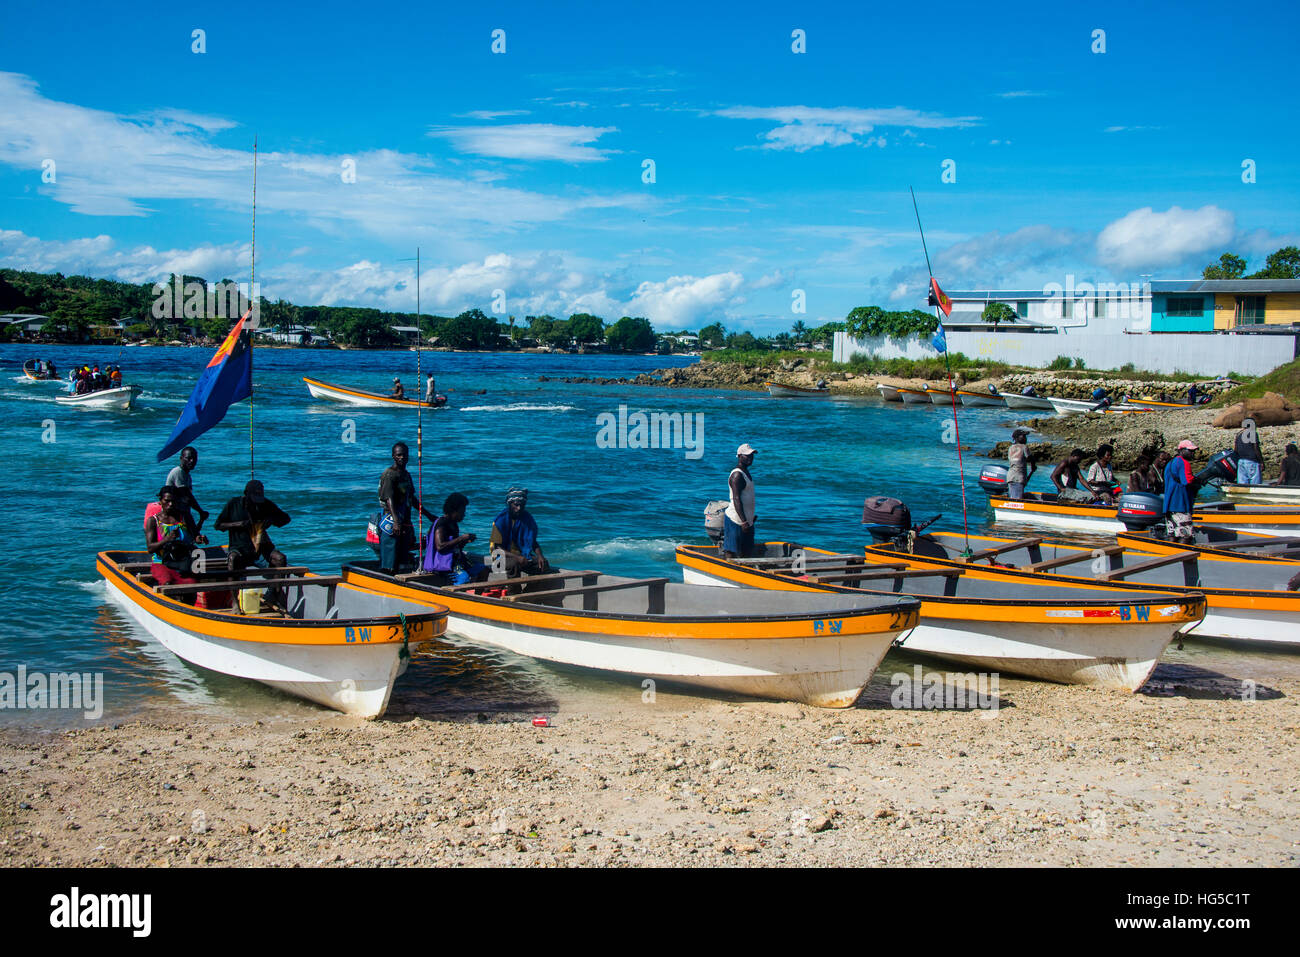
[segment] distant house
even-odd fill
[[[38,333],[45,324],[50,321],[50,317],[36,314],[7,314],[0,317],[0,324],[9,326],[14,334],[31,335]]]
[[[390,326],[390,330],[405,342],[413,345],[419,340],[421,331],[418,327],[410,326]]]

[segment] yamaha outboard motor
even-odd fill
[[[721,546],[724,538],[724,530],[723,519],[726,508],[730,505],[729,500],[709,501],[704,510],[704,523],[706,534],[715,545]]]
[[[1141,531],[1151,527],[1161,520],[1164,513],[1163,497],[1157,494],[1147,493],[1125,492],[1120,497],[1117,512],[1117,517],[1129,531]]]
[[[990,464],[983,467],[979,476],[979,485],[989,496],[1005,496],[1007,491],[1008,467]]]
[[[1215,453],[1211,456],[1205,468],[1196,474],[1194,482],[1198,488],[1213,482],[1222,482],[1235,483],[1237,478],[1237,463],[1232,451],[1226,450]]]
[[[881,544],[895,539],[911,530],[912,522],[909,508],[898,499],[882,496],[872,496],[865,499],[862,522],[876,544]]]

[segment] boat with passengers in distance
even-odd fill
[[[687,582],[778,592],[790,600],[796,592],[817,591],[845,594],[910,595],[921,600],[921,619],[912,633],[900,641],[901,647],[984,670],[1005,672],[1048,681],[1128,691],[1140,689],[1178,629],[1199,620],[1205,613],[1205,598],[1187,593],[1120,585],[1056,583],[1056,587],[1033,588],[1019,582],[987,581],[955,568],[911,569],[900,559],[868,559],[784,542],[767,542],[762,556],[750,559],[726,559],[716,546],[679,545],[675,553]]]
[[[351,715],[374,718],[385,712],[395,680],[406,671],[412,653],[419,644],[441,636],[446,630],[447,610],[425,596],[411,595],[400,599],[376,594],[334,576],[310,575],[300,567],[220,573],[220,580],[160,585],[150,576],[151,563],[146,552],[104,551],[97,556],[97,571],[106,581],[109,595],[148,632],[176,656],[198,667],[258,682]],[[253,602],[233,601],[232,592],[248,590],[254,595],[271,586],[279,588],[284,598],[282,609],[253,611]],[[182,600],[202,596],[203,608]]]
[[[119,387],[96,390],[79,394],[72,393],[55,396],[55,401],[63,405],[85,408],[104,408],[124,410],[130,410],[134,408],[137,398],[143,391],[139,385],[125,385]]]
[[[373,561],[345,565],[344,581],[402,600],[415,595],[449,607],[449,630],[473,642],[496,646],[539,660],[775,700],[787,700],[824,708],[847,708],[854,704],[894,640],[916,626],[920,602],[907,596],[885,594],[781,596],[725,595],[712,588],[669,582],[667,578],[630,579],[590,571],[556,570],[549,574],[445,586],[440,576],[384,574]]]
[[[400,399],[378,393],[325,383],[308,377],[303,377],[302,381],[307,384],[309,392],[313,398],[333,400],[364,407],[442,408],[448,403],[446,395],[436,395],[432,404],[421,400],[402,398]]]

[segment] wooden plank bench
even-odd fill
[[[1189,586],[1193,585],[1195,563],[1198,557],[1196,552],[1184,551],[1167,556],[1161,556],[1133,565],[1114,568],[1101,576],[1101,580],[1110,581],[1121,580],[1137,572],[1145,571],[1171,564],[1180,563],[1184,565],[1185,584]]]
[[[242,569],[231,571],[226,561],[210,561],[205,563],[205,568],[209,571],[214,573],[219,571],[231,575],[300,575],[310,571],[310,566],[286,566],[278,568],[264,568],[253,566]],[[125,563],[119,566],[124,572],[131,574],[141,574],[149,572],[153,563],[145,562],[138,563]]]
[[[344,581],[343,576],[313,576],[289,578],[231,580],[188,584],[173,584],[154,586],[157,593],[169,596],[196,594],[200,592],[239,590],[252,587],[290,587],[304,585],[336,586]]]
[[[505,596],[506,600],[515,602],[530,603],[543,599],[548,601],[580,594],[584,600],[583,610],[598,610],[598,594],[611,591],[643,587],[649,588],[651,597],[648,614],[664,613],[664,589],[669,580],[665,578],[647,578],[600,585],[587,585],[536,592],[522,592],[518,594]]]
[[[974,553],[964,560],[968,563],[973,563],[985,559],[991,560],[1001,554],[1021,548],[1029,548],[1031,561],[1036,562],[1041,560],[1041,545],[1044,539],[1040,537],[1032,537],[1003,544],[995,547],[982,550]]]
[[[1207,543],[1207,547],[1231,550],[1246,549],[1278,544],[1285,544],[1300,547],[1300,537],[1290,536],[1275,536],[1231,543],[1216,544],[1212,542]]]
[[[1116,544],[1089,551],[1082,551],[1048,560],[1036,562],[1028,565],[1020,566],[1019,570],[1036,572],[1045,571],[1096,557],[1109,557],[1123,552],[1127,546]]]
[[[584,584],[594,584],[594,579],[603,573],[593,570],[578,570],[540,575],[498,579],[481,582],[472,582],[459,585],[443,586],[449,591],[471,591],[475,589],[522,585],[560,581],[576,578],[584,579]],[[593,582],[585,581],[589,577]]]
[[[727,559],[732,563],[737,564],[758,567],[788,563],[792,560],[792,555],[782,557],[739,558]],[[838,553],[833,553],[810,555],[805,552],[804,559],[806,564],[839,560],[851,561],[855,559],[859,561],[863,560],[861,556]]]
[[[864,572],[881,571],[896,569],[907,569],[907,563],[870,563],[860,562],[841,565],[828,566],[824,565],[816,566],[805,569],[805,573],[810,575],[815,574],[819,575],[828,572],[849,572],[858,569]],[[781,569],[779,570],[764,570],[784,576],[796,575],[793,569]]]

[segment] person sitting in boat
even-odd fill
[[[291,521],[290,516],[266,498],[263,482],[251,480],[246,484],[243,494],[229,499],[215,522],[214,529],[228,533],[227,555],[231,571],[235,571],[250,567],[285,567],[288,563],[285,555],[276,548],[268,533],[270,527],[283,527]]]
[[[1113,446],[1105,443],[1098,446],[1096,459],[1089,468],[1085,477],[1088,483],[1096,492],[1100,500],[1108,504],[1114,504],[1113,489],[1115,484],[1111,464],[1113,457]]]
[[[1167,465],[1164,472],[1164,509],[1168,516],[1169,538],[1178,541],[1191,541],[1193,535],[1192,506],[1197,490],[1190,461],[1192,454],[1198,447],[1190,440],[1184,439],[1178,444],[1178,453]]]
[[[120,388],[122,385],[122,375],[119,366],[115,365],[110,367],[109,376],[109,388]]]
[[[729,502],[724,514],[724,538],[722,547],[724,558],[750,557],[754,554],[755,498],[755,486],[750,471],[756,451],[750,444],[745,443],[737,448],[737,464],[731,471],[728,481]]]
[[[816,383],[816,388],[819,390],[824,390],[828,388],[827,382],[824,378],[820,378]]]
[[[1280,474],[1277,484],[1281,486],[1300,487],[1300,450],[1295,442],[1288,442],[1285,447],[1285,454],[1281,463]]]
[[[175,490],[165,486],[159,490],[156,501],[146,509],[144,524],[146,546],[151,558],[150,573],[157,584],[194,584],[197,580],[192,571],[194,546],[207,544],[207,538],[199,533],[187,511],[178,507],[174,494]]]
[[[1086,454],[1083,449],[1075,448],[1056,466],[1050,477],[1057,489],[1058,499],[1063,502],[1070,502],[1086,504],[1096,501],[1099,497],[1097,492],[1084,476],[1080,476],[1080,464]],[[1083,491],[1078,487],[1082,483]]]
[[[459,492],[450,494],[444,502],[443,513],[435,522],[427,543],[422,568],[424,572],[442,574],[450,584],[463,584],[472,581],[483,581],[487,579],[488,569],[478,556],[464,553],[464,546],[477,540],[475,533],[460,533],[459,523],[464,520],[468,504],[468,498]]]
[[[399,377],[394,377],[393,382],[393,389],[389,397],[396,399],[404,399],[405,397],[404,388]]]
[[[412,553],[417,545],[411,517],[411,508],[414,503],[432,523],[438,518],[429,512],[418,499],[412,478],[406,467],[409,457],[409,449],[405,442],[397,442],[392,447],[391,453],[393,464],[382,473],[377,496],[384,510],[380,523],[380,564],[383,571],[390,574],[414,567]]]
[[[1152,463],[1152,470],[1154,478],[1154,493],[1163,495],[1164,489],[1164,471],[1172,457],[1167,451],[1162,450],[1154,456]]]
[[[489,546],[494,554],[498,551],[503,552],[506,573],[512,577],[522,574],[545,574],[550,568],[538,541],[538,525],[526,508],[529,492],[527,488],[512,486],[507,492],[505,508],[494,518]]]
[[[1129,476],[1127,490],[1133,493],[1162,494],[1163,488],[1162,479],[1153,467],[1151,454],[1143,452],[1138,455],[1135,465]]]
[[[1008,497],[1013,500],[1022,500],[1025,486],[1028,480],[1037,469],[1027,445],[1028,430],[1019,427],[1012,433],[1012,443],[1008,450],[1008,468],[1007,483]]]

